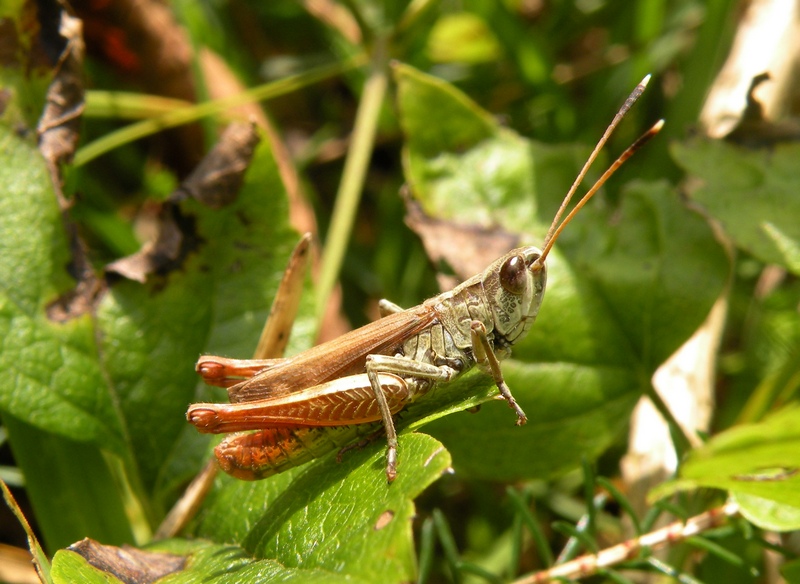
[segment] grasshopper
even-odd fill
[[[379,320],[292,357],[261,360],[238,360],[202,355],[195,368],[207,383],[227,388],[231,404],[201,403],[190,405],[186,418],[203,433],[258,432],[230,435],[217,446],[214,453],[224,471],[245,480],[262,479],[347,445],[360,435],[373,431],[380,421],[387,437],[386,474],[389,483],[396,478],[398,441],[393,416],[439,384],[448,383],[477,364],[491,375],[502,397],[515,412],[517,426],[528,421],[504,380],[499,362],[510,354],[511,347],[526,336],[538,313],[546,287],[546,259],[561,231],[622,163],[662,128],[661,120],[629,147],[561,221],[570,200],[609,135],[645,89],[649,76],[638,85],[619,110],[566,195],[548,231],[541,250],[531,246],[514,249],[492,263],[488,268],[452,289],[406,311],[385,300],[380,305],[383,316]]]

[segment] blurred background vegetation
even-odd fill
[[[99,274],[110,263],[134,254],[152,237],[162,204],[197,166],[231,119],[251,118],[267,132],[289,200],[289,219],[296,232],[312,230],[324,253],[313,291],[318,319],[304,329],[306,337],[330,338],[376,318],[379,297],[410,307],[439,292],[435,269],[418,237],[405,225],[403,135],[388,65],[396,60],[453,85],[506,127],[543,144],[594,144],[629,91],[649,72],[652,84],[609,143],[608,150],[616,156],[659,117],[668,120],[662,134],[611,179],[604,195],[614,204],[623,186],[635,178],[665,181],[688,192],[698,185],[699,169],[687,177],[693,152],[680,156],[680,145],[693,136],[713,134],[714,128],[699,119],[738,34],[747,23],[748,3],[730,0],[645,0],[628,2],[595,0],[421,0],[380,2],[376,0],[173,1],[169,3],[73,1],[71,8],[82,23],[86,101],[74,163],[64,167],[64,191],[91,264]],[[573,526],[588,515],[596,525],[602,546],[620,539],[629,510],[613,506],[600,520],[593,517],[594,473],[614,478],[605,488],[627,491],[618,466],[629,446],[624,435],[593,465],[588,463],[554,481],[510,485],[444,476],[417,500],[416,540],[422,578],[428,581],[500,581],[543,567],[543,548],[564,549],[564,558],[575,554],[579,542],[592,547]],[[706,358],[718,365],[710,435],[742,422],[757,422],[775,406],[796,401],[799,333],[797,263],[776,267],[737,240],[738,248],[730,277],[726,323],[719,353]],[[680,547],[661,563],[643,559],[631,567],[687,582],[778,582],[780,577],[765,548],[791,560],[797,557],[797,545],[741,521],[721,529],[710,544]],[[2,17],[38,50],[36,35],[52,35],[58,7],[45,1],[35,5],[19,0]],[[775,132],[759,114],[744,115],[746,90],[738,96],[743,121],[756,124],[744,136],[764,149],[797,136],[790,124]],[[20,116],[33,129],[42,109],[48,73],[29,74],[24,85],[31,98],[19,102]],[[680,517],[703,511],[714,497],[708,495],[668,509]],[[20,59],[40,73],[47,59],[19,40],[15,50],[31,49],[31,55]],[[2,448],[5,480],[22,485],[8,448]],[[6,65],[3,83],[16,84],[16,68]],[[178,496],[174,483],[160,495],[169,502]],[[550,524],[560,521],[543,536],[530,523]],[[595,580],[629,581],[618,572]],[[550,543],[531,543],[526,528]],[[642,520],[651,527],[664,506]],[[536,519],[522,511],[536,501]],[[58,534],[44,540],[66,546]],[[17,533],[2,536],[21,546]],[[782,114],[792,116],[791,96]],[[282,253],[294,235],[281,239]]]
[[[618,153],[639,132],[659,116],[669,120],[664,137],[642,153],[634,171],[637,176],[667,178],[678,176],[665,151],[670,138],[684,135],[696,121],[707,90],[721,64],[736,23],[735,2],[552,2],[486,2],[421,2],[382,6],[354,2],[352,9],[332,3],[173,3],[170,11],[185,28],[200,73],[205,52],[213,50],[243,87],[251,87],[363,55],[383,36],[388,45],[385,60],[396,59],[451,82],[510,127],[531,138],[550,143],[595,141],[626,94],[647,72],[654,75],[657,87],[650,90],[613,141],[611,150]],[[402,136],[389,99],[382,106],[377,136],[342,274],[344,310],[354,326],[367,322],[366,299],[387,296],[405,307],[435,293],[434,279],[416,239],[403,226],[404,209],[397,194],[403,182],[400,155]],[[324,240],[368,68],[362,66],[269,101],[266,109],[280,131],[302,176],[302,189],[311,202]],[[215,139],[216,124],[207,122],[203,139],[177,145],[161,137],[131,144],[82,167],[97,188],[85,188],[79,210],[100,223],[122,201],[134,208],[146,199],[166,194]],[[125,10],[91,11],[85,22],[91,87],[158,92],[166,88],[151,70],[172,57],[161,55],[149,63],[132,52],[135,41],[125,27]],[[97,225],[98,260],[107,260],[134,252],[140,245],[134,234]],[[121,125],[119,119],[102,119],[89,100],[83,141],[87,143]],[[203,93],[226,92],[225,81],[202,76],[181,90]],[[626,181],[624,169],[617,183]]]

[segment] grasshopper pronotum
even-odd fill
[[[260,479],[305,462],[353,440],[362,428],[372,431],[373,422],[382,422],[388,442],[386,473],[389,483],[396,477],[397,439],[393,416],[439,383],[447,383],[477,364],[490,373],[502,397],[516,413],[518,426],[528,420],[504,381],[499,361],[510,353],[510,347],[526,336],[537,315],[546,287],[545,259],[563,228],[626,159],[660,130],[663,122],[659,121],[622,154],[561,222],[561,217],[593,160],[623,116],[645,89],[649,76],[638,85],[619,110],[566,195],[550,227],[541,250],[532,246],[515,249],[493,262],[488,268],[454,288],[407,310],[382,300],[383,318],[335,339],[310,349],[294,357],[262,360],[235,360],[203,355],[195,367],[207,383],[228,388],[230,404],[202,403],[190,405],[186,418],[202,432],[223,433],[259,430],[254,433],[229,435],[214,451],[222,469],[241,479]]]

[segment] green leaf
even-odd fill
[[[453,14],[446,14],[437,20],[428,37],[427,49],[432,62],[455,62],[476,63],[496,61],[501,55],[501,48],[496,38],[483,19],[472,13],[465,12]]]
[[[99,442],[118,455],[125,451],[123,423],[108,391],[98,362],[92,320],[88,314],[63,322],[58,322],[48,317],[48,306],[73,286],[66,272],[69,262],[69,244],[61,222],[61,216],[44,162],[33,144],[19,137],[11,128],[0,125],[0,180],[5,186],[0,197],[0,335],[1,340],[0,363],[7,380],[0,388],[0,409],[38,428],[75,440]]]
[[[47,165],[35,145],[36,133],[30,129],[40,117],[47,84],[55,74],[41,49],[41,43],[60,51],[56,28],[41,30],[25,21],[11,38],[25,64],[15,67],[9,61],[2,69],[6,98],[0,133],[1,184],[0,205],[0,329],[3,341],[0,362],[7,379],[0,392],[0,413],[17,464],[24,478],[43,538],[51,550],[87,535],[118,543],[133,541],[135,532],[149,534],[149,527],[142,524],[140,503],[131,498],[121,461],[133,461],[126,423],[98,354],[98,340],[102,333],[97,326],[92,306],[102,286],[84,273],[85,265],[71,254],[83,251],[67,213],[61,210]],[[23,11],[20,3],[6,21],[12,28]],[[129,464],[130,475],[135,483],[137,471]],[[77,274],[86,279],[79,283],[72,280]],[[24,111],[28,124],[17,116]]]
[[[702,185],[691,193],[692,198],[708,210],[709,214],[721,222],[726,232],[737,245],[766,262],[778,264],[800,275],[800,222],[796,221],[800,213],[800,202],[796,195],[800,186],[796,162],[800,153],[800,145],[786,143],[764,150],[748,150],[722,141],[696,140],[672,144],[672,155],[679,164],[702,181]]]
[[[10,435],[14,437],[13,448],[15,459],[26,480],[26,490],[36,512],[37,523],[47,548],[51,553],[74,542],[78,538],[89,535],[111,544],[122,544],[135,540],[125,508],[125,500],[119,489],[118,477],[113,474],[99,448],[89,443],[69,440],[57,435],[33,428],[11,416],[4,414],[3,421]],[[55,480],[60,488],[52,489]],[[98,510],[92,514],[86,510]]]
[[[351,575],[320,569],[289,568],[274,559],[255,559],[239,546],[228,544],[216,544],[206,540],[175,540],[160,541],[148,547],[148,551],[158,551],[187,556],[187,561],[183,570],[164,576],[158,580],[159,584],[176,584],[190,582],[201,582],[205,584],[224,583],[235,581],[253,583],[270,582],[325,583],[352,582],[358,584],[369,580],[362,580]]]
[[[780,573],[788,583],[793,584],[800,582],[800,559],[796,559],[784,562],[780,568]]]
[[[185,421],[186,405],[194,400],[198,380],[193,364],[202,352],[241,356],[251,355],[290,250],[297,238],[286,225],[286,200],[281,196],[266,196],[266,193],[282,193],[282,186],[268,145],[265,141],[258,148],[238,197],[233,204],[219,211],[210,211],[188,201],[182,208],[189,221],[195,221],[200,244],[181,270],[173,272],[164,280],[155,277],[145,285],[127,280],[112,288],[98,308],[98,323],[103,333],[99,350],[108,376],[119,398],[132,438],[132,449],[145,486],[149,490],[153,488],[182,432],[189,430]]]
[[[406,141],[403,153],[405,175],[414,195],[427,214],[436,218],[485,227],[501,227],[507,231],[533,236],[535,241],[541,241],[566,191],[589,152],[586,148],[573,146],[551,146],[526,140],[514,132],[498,125],[490,115],[453,86],[441,80],[421,73],[406,65],[396,64],[394,68],[402,125]]]
[[[680,470],[680,480],[664,484],[649,494],[651,499],[665,496],[679,489],[706,487],[718,488],[735,492],[737,496],[750,495],[800,509],[800,475],[796,472],[800,465],[800,406],[793,404],[767,417],[761,423],[736,426],[715,436],[706,444],[690,453]],[[766,522],[770,509],[762,508],[762,520]],[[787,521],[794,521],[790,516]]]
[[[501,364],[509,386],[529,417],[527,426],[515,428],[513,415],[503,403],[487,404],[479,415],[460,414],[436,421],[424,429],[444,442],[453,455],[455,469],[471,476],[502,480],[552,476],[579,465],[582,456],[597,457],[614,441],[655,370],[697,329],[724,288],[730,263],[704,219],[681,204],[678,194],[663,183],[636,183],[627,186],[620,209],[610,208],[597,201],[573,220],[548,259],[548,289],[539,316],[526,339],[513,348],[513,360]],[[407,139],[404,155],[407,178],[425,211],[439,220],[488,228],[499,226],[526,241],[541,241],[559,203],[583,161],[578,148],[549,146],[529,141],[500,126],[453,87],[405,66],[395,66],[402,124]]]
[[[398,94],[398,101],[402,109],[400,120],[409,147],[403,152],[408,165],[422,165],[416,172],[407,172],[407,178],[417,180],[424,169],[426,159],[453,150],[465,149],[492,137],[497,130],[489,114],[481,109],[466,96],[442,80],[422,74],[409,66],[397,63],[393,68]],[[435,120],[435,124],[412,122]],[[444,102],[441,95],[447,95],[448,101]]]
[[[64,231],[61,215],[45,164],[35,147],[10,128],[0,124],[0,181],[4,186],[0,199],[0,306],[0,332],[2,340],[0,363],[7,379],[0,389],[0,411],[16,461],[25,476],[28,493],[36,510],[45,543],[53,550],[88,534],[114,542],[131,541],[132,535],[116,480],[105,467],[99,448],[122,457],[127,452],[124,423],[108,389],[97,355],[93,320],[88,313],[65,321],[50,317],[49,306],[74,285],[67,274],[70,246]],[[76,505],[82,500],[98,512],[88,513]],[[57,494],[51,487],[59,484]]]
[[[303,583],[370,582],[349,575],[321,569],[287,568],[274,559],[255,560],[240,547],[235,545],[216,544],[205,540],[175,540],[162,541],[148,547],[148,551],[159,551],[185,556],[187,561],[183,569],[158,578],[159,584],[201,582],[205,584],[224,583],[235,581],[253,583],[281,581]],[[72,584],[76,582],[104,584],[121,582],[118,578],[93,566],[84,557],[73,551],[61,550],[56,553],[53,562],[56,584]]]
[[[41,27],[31,26],[30,16],[25,10],[23,0],[14,0],[4,3],[0,8],[0,17],[3,21],[4,30],[5,50],[8,56],[0,67],[0,85],[4,90],[4,104],[0,117],[0,123],[6,123],[10,126],[17,125],[18,128],[35,128],[46,102],[46,91],[53,78],[53,70],[40,52],[32,49],[42,43],[47,34],[42,32]]]
[[[47,556],[41,546],[30,524],[18,504],[6,483],[0,480],[0,489],[5,504],[20,524],[26,534],[28,545],[28,549],[32,558],[31,562],[43,584],[52,584],[51,569],[51,564]]]
[[[414,580],[416,571],[411,525],[415,512],[412,500],[449,467],[450,457],[437,441],[424,434],[403,434],[400,439],[398,478],[389,486],[384,475],[386,440],[380,439],[364,449],[345,453],[341,465],[331,456],[259,482],[242,482],[223,475],[219,480],[219,488],[213,491],[199,519],[195,534],[219,542],[239,541],[247,554],[257,559],[269,558],[277,562],[287,574],[305,574],[334,573],[368,581],[398,582]]]
[[[87,303],[87,313],[57,321],[49,317],[48,306],[74,286],[67,273],[70,247],[45,166],[35,149],[6,127],[0,130],[0,156],[9,173],[0,204],[0,280],[6,284],[0,291],[0,328],[3,334],[2,366],[10,381],[0,388],[0,411],[24,423],[9,425],[9,439],[32,493],[43,493],[33,502],[43,525],[51,525],[45,541],[64,545],[88,535],[114,544],[132,540],[127,520],[115,521],[126,488],[131,488],[152,526],[162,517],[174,486],[195,472],[209,442],[185,422],[185,409],[195,398],[198,381],[193,365],[198,355],[208,351],[236,356],[251,355],[290,251],[297,238],[288,225],[282,184],[268,144],[259,145],[236,202],[217,212],[185,200],[176,211],[191,249],[180,268],[165,275],[151,275],[146,284],[123,280],[113,282],[95,306]],[[81,501],[86,477],[97,477],[96,486],[119,500],[99,499],[93,513],[85,514],[93,527],[62,512],[66,503],[47,496],[48,487],[56,482],[66,500]],[[111,452],[122,461],[123,477],[101,471],[102,454]],[[54,435],[66,441],[63,446],[37,451],[24,447],[50,440]],[[104,521],[124,529],[108,533]]]
[[[794,531],[800,529],[800,507],[792,505],[785,505],[772,500],[766,499],[741,492],[732,492],[732,497],[739,505],[741,514],[752,523],[765,530],[781,532],[786,531]]]
[[[87,584],[117,584],[122,582],[118,578],[93,566],[84,558],[76,552],[65,550],[60,550],[54,555],[52,573],[55,584],[71,584],[77,582],[81,582]]]

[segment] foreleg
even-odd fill
[[[488,338],[485,325],[480,321],[476,321],[471,322],[471,333],[473,349],[473,354],[477,363],[482,366],[488,369],[496,384],[502,397],[506,400],[508,404],[517,414],[517,425],[524,425],[527,421],[527,417],[522,409],[517,403],[504,380],[498,359]]]

